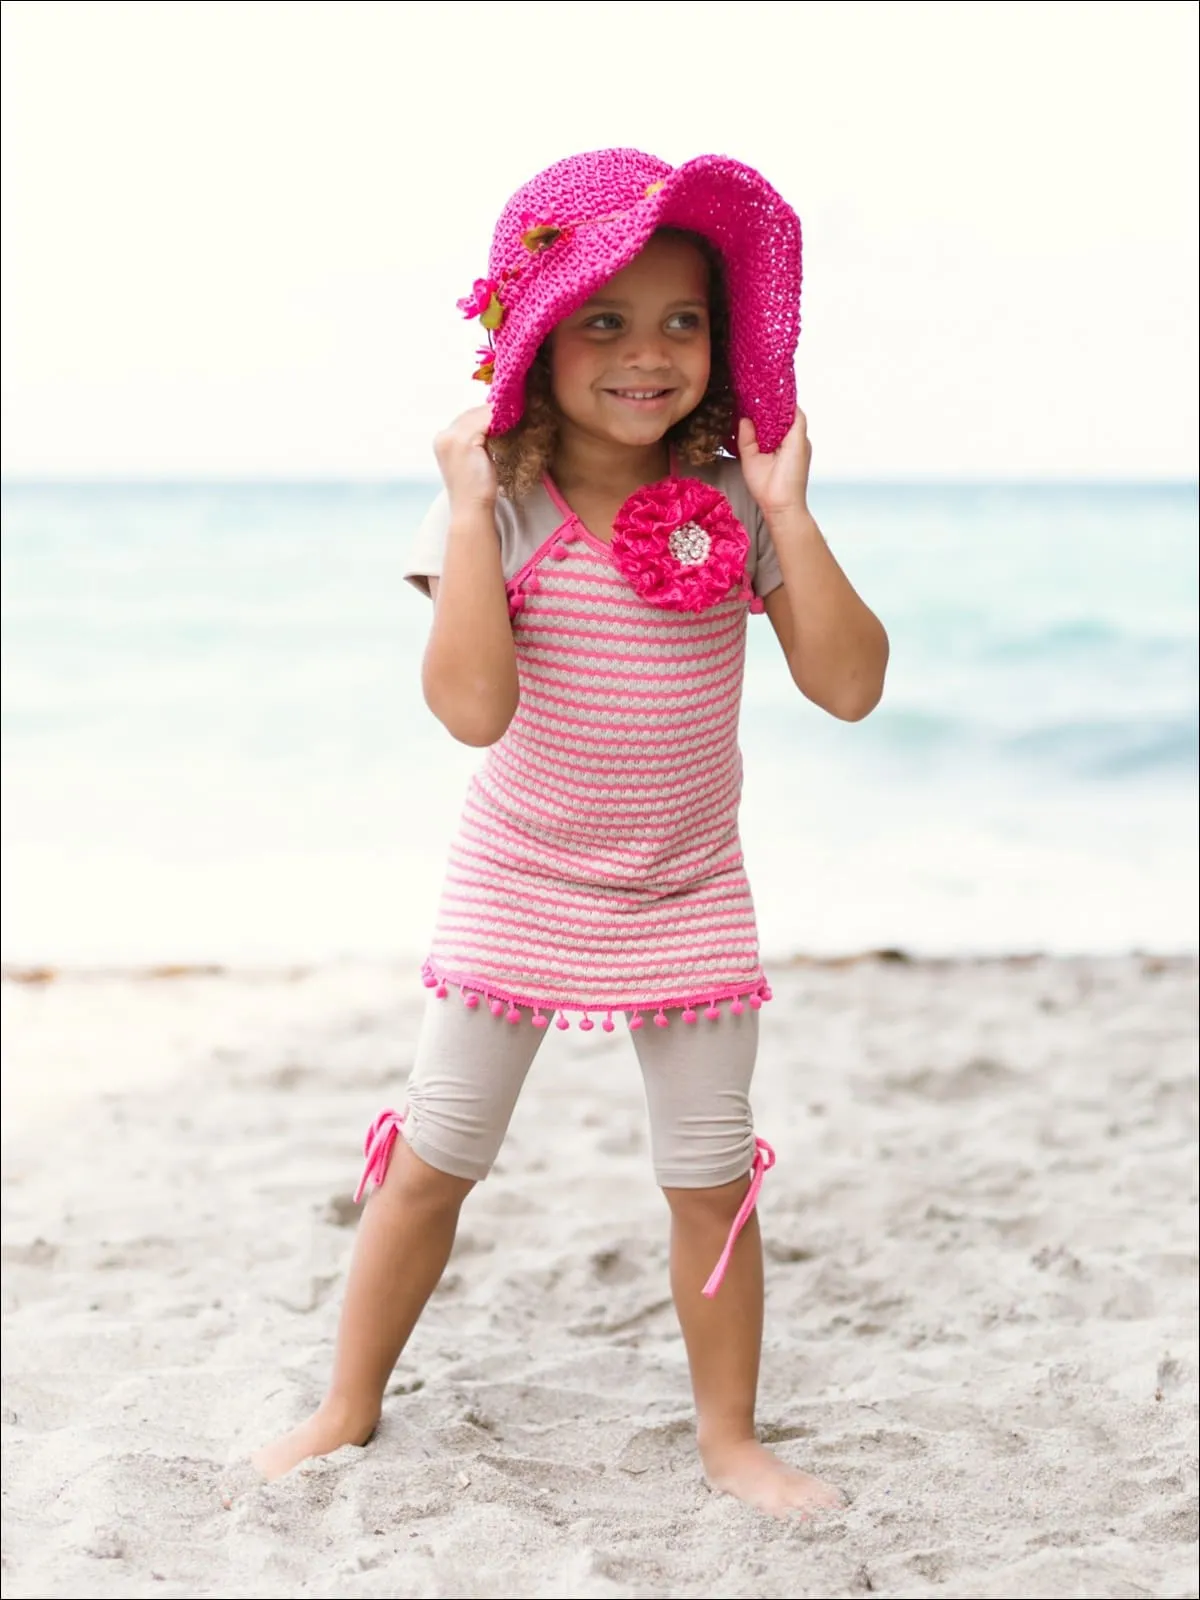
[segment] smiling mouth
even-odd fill
[[[620,400],[635,403],[651,403],[663,400],[675,392],[671,388],[647,388],[631,389],[608,389],[604,392]]]

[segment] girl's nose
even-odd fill
[[[666,341],[659,337],[647,336],[640,339],[631,339],[623,355],[623,363],[628,369],[648,372],[661,371],[671,366],[671,357]]]

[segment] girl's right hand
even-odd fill
[[[498,482],[494,466],[486,447],[486,438],[491,419],[491,406],[485,405],[466,411],[435,438],[434,445],[436,458],[452,505],[456,510],[474,505],[490,510],[494,507],[498,492]]]

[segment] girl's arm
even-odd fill
[[[766,516],[785,583],[764,597],[764,606],[784,652],[793,681],[806,697],[834,716],[847,721],[862,720],[881,699],[889,651],[888,636],[878,619],[857,594],[830,551],[815,521],[807,513],[793,517]]]
[[[840,719],[854,721],[865,717],[881,700],[890,646],[882,624],[858,595],[833,556],[807,506],[807,482],[811,452],[803,413],[798,410],[794,426],[773,456],[758,453],[752,426],[743,420],[738,436],[744,478],[764,515],[785,581],[763,600],[797,687],[813,702]]]
[[[435,452],[450,496],[451,518],[441,577],[429,582],[434,601],[434,616],[422,666],[422,685],[427,705],[457,741],[474,746],[492,745],[504,734],[517,708],[519,697],[516,658],[494,511],[497,492],[495,472],[484,442],[490,414],[486,406],[465,413],[435,441]]]

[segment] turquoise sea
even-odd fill
[[[429,604],[400,579],[408,537],[434,492],[432,485],[16,485],[3,487],[3,956],[6,962],[285,961],[351,956],[415,958],[422,952],[463,785],[478,753],[455,746],[422,706],[418,674]],[[861,725],[836,724],[794,692],[766,619],[753,624],[743,721],[745,845],[768,955],[897,946],[916,952],[1194,950],[1197,943],[1197,492],[1193,485],[816,486],[812,506],[840,560],[891,631],[892,663],[884,705]]]

